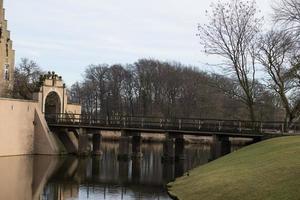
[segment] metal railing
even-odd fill
[[[71,125],[100,127],[125,128],[151,129],[166,130],[195,131],[219,132],[234,133],[256,134],[263,133],[284,133],[285,129],[284,122],[272,122],[264,121],[266,122],[256,121],[231,120],[209,119],[185,118],[165,118],[153,117],[131,116],[121,116],[99,117],[91,116],[93,115],[81,114],[58,113],[56,114],[46,114],[45,116],[48,124],[53,125]],[[289,128],[289,132],[292,133],[300,132],[300,124],[295,124]]]

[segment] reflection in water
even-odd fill
[[[108,143],[102,142],[102,149],[103,153],[102,157],[96,157],[78,158],[70,156],[63,157],[47,156],[27,156],[0,158],[0,199],[11,200],[16,200],[20,199],[29,200],[71,200],[78,199],[82,200],[87,199],[158,199],[163,200],[170,199],[167,194],[164,188],[165,184],[184,174],[188,170],[200,165],[207,163],[210,158],[210,150],[209,146],[195,145],[186,145],[185,150],[186,159],[173,163],[162,163],[161,158],[163,148],[163,144],[144,144],[142,147],[143,158],[129,161],[118,161],[117,157],[118,153],[118,143]]]
[[[61,163],[57,157],[43,156],[18,156],[14,157],[8,157],[0,158],[0,199],[11,200],[20,200],[18,199],[27,200],[32,200],[40,199],[40,194],[42,194],[45,186],[49,178],[60,165]]]

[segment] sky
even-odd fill
[[[211,72],[216,70],[209,65],[219,58],[205,55],[197,37],[197,25],[206,23],[205,10],[209,10],[210,3],[217,1],[215,0],[119,0],[4,0],[4,6],[6,10],[6,17],[13,42],[13,46],[16,51],[16,63],[25,57],[35,61],[46,71],[54,71],[63,77],[68,86],[77,81],[81,81],[86,67],[91,64],[99,64],[104,63],[113,64],[118,63],[123,64],[132,63],[142,58],[153,58],[165,61],[176,61],[188,65],[192,65],[204,70]],[[271,0],[258,0],[257,3],[267,22],[271,12]]]

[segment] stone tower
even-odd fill
[[[8,90],[13,88],[14,70],[15,52],[12,47],[12,41],[10,38],[10,31],[8,31],[7,26],[7,21],[5,18],[5,11],[3,7],[3,0],[0,0],[0,97],[5,95],[6,94]]]

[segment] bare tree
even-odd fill
[[[209,22],[204,25],[199,25],[199,35],[201,42],[204,46],[206,53],[220,56],[224,59],[228,67],[226,68],[237,80],[241,88],[242,94],[236,94],[242,102],[247,105],[249,112],[249,116],[251,120],[255,120],[254,108],[255,100],[255,95],[254,91],[255,85],[255,78],[256,68],[255,64],[256,54],[254,46],[259,32],[260,30],[262,18],[256,17],[257,11],[255,1],[249,1],[245,2],[240,0],[232,0],[228,2],[218,2],[217,4],[213,4],[211,13],[208,13]]]
[[[38,88],[40,80],[40,76],[44,73],[36,62],[27,58],[22,58],[20,63],[19,64],[16,68],[15,73],[14,84],[14,88],[12,92],[14,98],[31,99],[32,97],[32,93]]]
[[[81,98],[83,97],[82,92],[82,84],[78,83],[80,82],[76,82],[70,87],[72,88],[68,89],[68,102],[72,103],[81,104],[82,100]]]
[[[280,23],[286,27],[291,30],[299,31],[300,27],[300,1],[298,0],[281,0],[279,1],[278,1],[273,5],[274,15],[273,17],[275,21]]]
[[[295,101],[295,95],[294,97],[296,86],[294,77],[290,75],[293,70],[293,65],[291,64],[291,60],[294,55],[294,51],[296,50],[296,42],[294,39],[293,35],[289,32],[281,30],[277,31],[276,30],[272,30],[262,36],[259,43],[260,53],[258,57],[260,62],[263,66],[265,70],[268,75],[267,84],[271,90],[275,92],[279,97],[281,101],[282,105],[285,110],[285,123],[287,129],[298,117],[300,104],[299,106],[300,101]]]
[[[96,114],[97,116],[99,112],[103,115],[108,115],[108,94],[108,76],[109,66],[105,64],[102,64],[98,65],[89,65],[85,72],[85,81],[83,82],[91,82],[93,86],[93,90],[89,92],[93,93],[93,99],[95,107]]]

